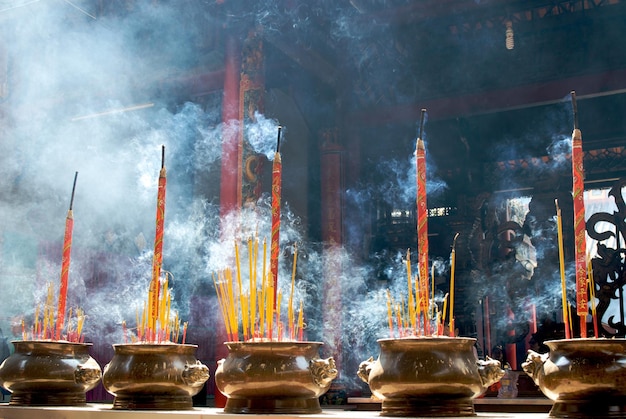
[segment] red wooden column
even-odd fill
[[[221,176],[220,183],[220,219],[223,221],[228,213],[240,207],[241,197],[239,182],[239,173],[241,173],[240,144],[240,103],[239,105],[241,48],[239,41],[230,35],[226,41],[224,70],[224,84],[222,110],[222,121],[223,125],[222,142]],[[227,336],[223,325],[218,322],[220,330],[216,332],[215,352],[216,360],[226,358],[228,351],[223,342],[227,341]],[[217,388],[214,383],[214,371],[211,375],[211,380],[214,387],[215,407],[224,407],[227,399]]]
[[[323,279],[324,283],[323,320],[325,351],[328,356],[333,356],[337,364],[338,369],[341,370],[342,303],[341,280],[342,274],[342,267],[340,254],[343,241],[343,213],[344,205],[343,194],[344,178],[343,167],[344,163],[343,158],[344,150],[337,140],[337,131],[333,129],[322,132],[322,139],[320,163],[321,175],[321,213],[322,237],[324,244],[324,258]]]
[[[263,159],[251,147],[244,134],[245,125],[255,123],[256,112],[263,112],[263,93],[264,89],[262,37],[254,31],[250,31],[245,39],[241,40],[230,34],[225,42],[224,85],[222,113],[223,132],[220,189],[220,214],[222,223],[229,212],[238,211],[247,203],[255,203],[261,194],[261,187],[260,173]],[[223,342],[228,338],[223,327],[217,334],[216,359],[224,358],[229,354]],[[215,386],[215,406],[222,407],[226,404],[226,398]]]
[[[226,214],[240,206],[240,189],[238,185],[238,175],[241,171],[241,162],[239,157],[240,141],[240,109],[239,98],[241,50],[238,40],[231,35],[226,39],[225,54],[224,90],[223,95],[222,114],[223,132],[220,189],[220,213],[222,221]]]

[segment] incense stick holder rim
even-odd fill
[[[544,342],[550,350],[548,353],[538,353],[534,351],[528,351],[527,359],[522,365],[523,370],[531,377],[546,397],[555,402],[550,412],[550,417],[587,418],[610,418],[626,416],[626,339],[586,338],[552,340]]]
[[[209,368],[196,359],[197,345],[170,343],[157,344],[132,343],[130,344],[114,344],[114,356],[104,369],[102,381],[105,389],[114,396],[113,410],[187,410],[193,408],[192,396],[198,393],[209,377]]]
[[[79,343],[66,341],[46,340],[29,340],[25,341],[12,341],[15,351],[0,366],[0,385],[12,393],[9,405],[22,406],[82,406],[86,404],[86,392],[94,388],[101,379],[102,371],[99,365],[89,354],[90,343]]]
[[[229,352],[227,357],[219,361],[215,376],[217,388],[228,397],[224,412],[231,413],[277,414],[309,414],[322,412],[318,398],[329,390],[332,381],[338,374],[333,357],[323,359],[318,357],[322,342],[300,341],[266,341],[248,342],[225,342]]]
[[[478,359],[472,349],[476,339],[459,337],[413,337],[396,339],[390,338],[377,340],[380,346],[380,353],[377,360],[372,357],[360,364],[357,375],[368,384],[373,395],[382,401],[381,416],[474,416],[473,399],[486,391],[488,386],[498,381],[504,374],[499,361],[488,359],[484,361]]]

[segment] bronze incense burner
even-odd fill
[[[498,381],[504,374],[499,361],[490,359],[482,361],[477,358],[472,349],[475,342],[474,338],[444,337],[418,337],[398,339],[379,339],[380,354],[376,362],[372,358],[360,364],[358,376],[368,384],[373,394],[382,401],[381,416],[418,416],[431,417],[454,416],[475,416],[473,399],[483,393],[492,384]]]
[[[62,341],[13,341],[15,351],[0,366],[0,385],[12,393],[9,404],[16,406],[81,406],[86,404],[86,392],[96,386],[100,380],[102,373],[100,366],[90,355],[88,351],[91,344],[66,342]]]
[[[184,410],[193,408],[192,396],[198,393],[209,377],[208,367],[198,361],[195,356],[197,345],[167,343],[161,344],[150,344],[139,343],[113,345],[115,352],[111,361],[105,366],[102,381],[106,390],[115,396],[114,400],[113,409],[130,410]]]
[[[228,397],[224,411],[228,413],[273,414],[312,414],[321,412],[319,397],[328,391],[332,381],[338,374],[333,357],[323,359],[317,358],[322,342],[266,341],[257,342],[225,342],[229,352],[228,357],[219,361],[215,377],[217,388]]]
[[[529,350],[527,359],[522,365],[523,370],[534,380],[546,397],[555,402],[549,416],[563,418],[626,418],[626,339],[605,339],[583,338],[555,340],[544,342],[550,350],[546,355]]]

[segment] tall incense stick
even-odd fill
[[[587,325],[586,321],[588,312],[588,279],[586,269],[586,251],[585,218],[584,191],[584,174],[583,161],[582,138],[581,132],[578,127],[578,116],[575,91],[571,92],[574,121],[574,127],[572,135],[572,149],[571,153],[572,163],[573,187],[572,189],[573,195],[574,232],[575,242],[575,261],[576,293],[576,307],[580,322],[580,332],[582,338],[587,337]]]
[[[426,181],[426,167],[425,148],[423,139],[424,135],[424,126],[426,109],[422,109],[421,112],[419,134],[416,145],[416,171],[417,193],[417,247],[418,253],[417,258],[419,279],[427,281],[428,276],[429,247],[428,238],[427,196]],[[420,309],[426,313],[427,301],[422,301]],[[425,320],[425,333],[429,333],[429,322]]]
[[[281,208],[281,194],[282,172],[282,165],[280,151],[279,152],[281,132],[282,127],[278,126],[278,134],[277,145],[273,163],[272,176],[272,197],[271,210],[272,214],[271,225],[270,269],[273,281],[274,301],[273,307],[276,308],[277,295],[276,294],[278,287],[278,267],[279,245],[280,222]]]
[[[163,144],[161,156],[161,167],[159,175],[157,200],[156,209],[156,223],[154,247],[152,274],[152,278],[150,286],[150,317],[149,332],[154,334],[156,331],[156,327],[159,311],[158,305],[160,288],[159,284],[162,262],[162,256],[164,229],[165,201],[166,201],[166,171],[164,162],[165,156],[165,147]],[[153,334],[152,340],[156,337]]]
[[[59,297],[57,311],[56,329],[55,338],[58,341],[61,337],[61,332],[64,325],[68,285],[70,261],[71,257],[72,236],[73,230],[73,203],[78,172],[75,173],[69,208],[67,213],[63,246],[62,263],[60,282]]]

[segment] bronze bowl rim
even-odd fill
[[[626,343],[626,338],[615,338],[597,337],[599,338],[591,337],[586,337],[586,338],[554,339],[544,341],[544,343],[596,343],[600,342],[609,343]]]
[[[153,348],[157,347],[164,348],[170,348],[174,347],[178,348],[187,347],[198,348],[198,344],[183,344],[171,342],[155,343],[147,343],[137,342],[135,343],[124,343],[112,344],[113,348],[122,347],[134,347]]]
[[[13,345],[18,344],[48,344],[59,345],[84,346],[93,346],[93,343],[89,342],[75,342],[64,340],[49,340],[41,339],[43,340],[33,339],[27,340],[12,340],[11,342]]]
[[[247,345],[262,346],[271,346],[278,345],[285,346],[294,345],[298,346],[311,345],[323,345],[325,342],[317,341],[292,341],[284,340],[282,341],[230,341],[222,342],[226,345],[239,346]]]
[[[453,341],[462,342],[460,341],[469,342],[476,342],[478,339],[470,337],[465,337],[433,336],[427,336],[423,337],[419,336],[408,336],[410,337],[394,338],[382,338],[377,340],[377,342],[399,342],[403,341],[412,342],[422,341],[425,342],[448,342]]]

